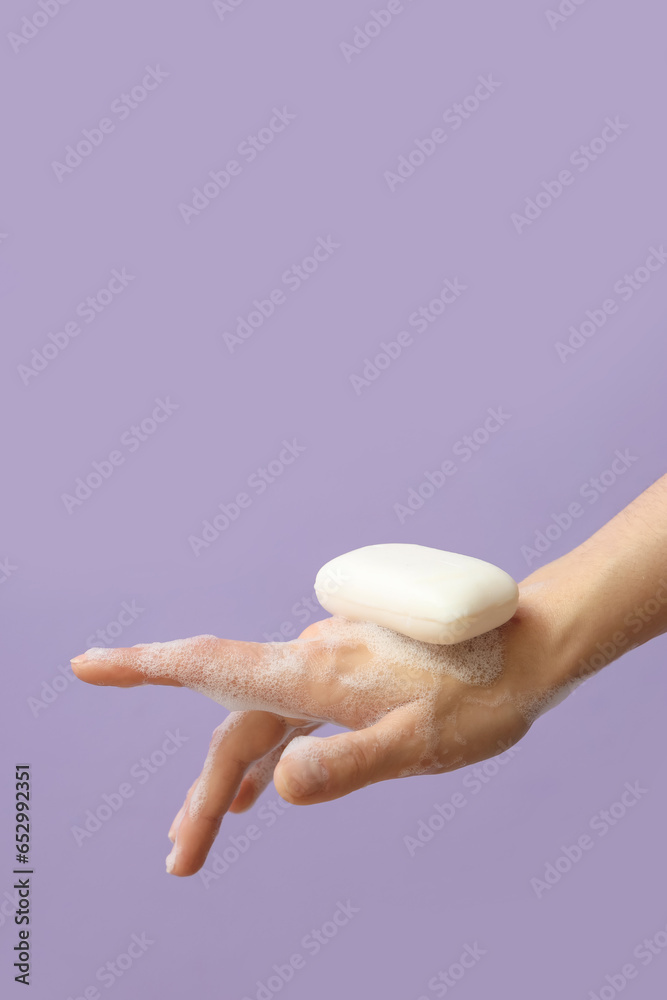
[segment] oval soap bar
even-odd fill
[[[316,596],[322,606],[332,614],[358,621],[369,621],[421,641],[438,644],[453,644],[480,635],[501,625],[512,617],[518,605],[518,586],[511,576],[496,566],[476,558],[415,544],[387,543],[366,546],[341,555],[327,562],[318,572],[315,583]]]

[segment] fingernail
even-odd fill
[[[302,760],[297,764],[292,764],[285,777],[285,782],[290,793],[296,797],[304,797],[309,796],[320,790],[327,780],[327,773],[322,765],[317,760]]]
[[[118,651],[111,647],[94,647],[89,648],[83,653],[71,659],[70,663],[80,662],[86,660],[101,660],[114,658],[118,655]]]
[[[168,833],[168,837],[172,842],[174,842],[185,812],[185,805],[183,805],[174,819]]]
[[[166,857],[166,872],[169,874],[173,874],[177,855],[177,846],[175,842],[170,854]]]

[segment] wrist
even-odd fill
[[[586,547],[582,546],[532,574],[521,583],[522,602],[539,621],[548,653],[548,674],[554,686],[570,687],[593,675],[639,643],[628,623],[630,618],[625,614],[624,577],[612,559],[601,561],[590,559]]]

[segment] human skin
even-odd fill
[[[312,624],[290,643],[244,643],[203,635],[176,645],[154,644],[82,654],[71,661],[76,676],[90,684],[129,687],[149,683],[190,686],[223,702],[255,697],[257,708],[232,712],[214,732],[204,770],[192,786],[168,833],[175,845],[166,868],[175,875],[190,876],[202,867],[226,812],[248,810],[272,778],[279,794],[291,804],[310,805],[338,798],[374,782],[411,775],[444,773],[492,757],[519,741],[542,712],[558,702],[578,684],[631,649],[667,631],[667,480],[664,476],[579,547],[530,574],[521,583],[519,605],[514,617],[496,632],[497,640],[482,637],[456,647],[426,647],[431,653],[429,669],[420,653],[427,645],[398,637],[388,666],[361,629],[341,619],[329,618]],[[476,663],[489,640],[502,658],[500,672],[490,681],[472,684],[446,671],[452,648]],[[322,740],[309,736],[323,722],[332,722],[348,730]],[[206,663],[206,683],[202,685],[202,663]],[[283,754],[296,736],[304,736]],[[381,630],[391,643],[393,633]]]

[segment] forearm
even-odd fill
[[[667,631],[667,476],[663,476],[621,512],[576,549],[533,573],[521,585],[542,584],[529,594],[529,604],[542,606],[545,619],[562,652],[563,680],[575,680],[599,669],[633,648]]]

